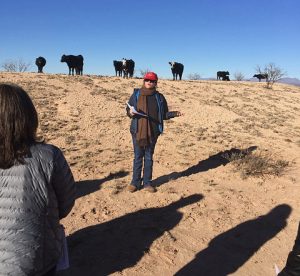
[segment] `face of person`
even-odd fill
[[[144,82],[144,86],[147,88],[152,88],[156,87],[157,83],[157,81],[156,81],[145,79]]]

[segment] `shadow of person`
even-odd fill
[[[131,213],[104,223],[82,229],[72,234],[68,238],[70,264],[70,268],[64,273],[58,275],[108,275],[117,271],[121,271],[126,268],[133,266],[148,252],[150,247],[153,242],[167,231],[169,231],[179,223],[183,215],[178,209],[197,202],[204,197],[200,194],[196,194],[179,200],[167,206],[158,208],[150,208]]]
[[[242,157],[257,149],[257,146],[252,146],[246,149],[239,149],[233,148],[229,150],[223,151],[209,157],[208,159],[200,161],[199,163],[187,169],[180,172],[173,172],[169,174],[165,175],[159,177],[153,181],[154,185],[159,186],[168,182],[171,180],[175,180],[181,177],[186,177],[191,175],[194,174],[206,171],[219,167],[219,166],[228,164],[231,157],[234,155]]]
[[[130,173],[126,171],[118,171],[120,172],[112,173],[111,173],[107,176],[101,179],[91,180],[85,180],[76,182],[76,187],[77,191],[76,198],[78,198],[94,192],[100,189],[100,186],[105,182],[109,181],[113,179],[121,178],[126,176]]]
[[[266,242],[271,239],[287,225],[287,219],[292,211],[291,206],[284,204],[275,207],[268,213],[255,219],[244,222],[232,229],[223,233],[211,240],[208,247],[196,255],[195,259],[186,265],[175,274],[177,276],[191,275],[204,276],[225,276],[235,272],[240,267]]]

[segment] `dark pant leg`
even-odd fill
[[[46,273],[41,276],[55,276],[56,272],[56,266],[53,267],[53,268]]]
[[[144,171],[143,178],[144,186],[151,185],[152,181],[153,163],[153,156],[155,148],[156,142],[157,142],[157,138],[153,138],[151,145],[150,145],[145,148],[144,167]]]
[[[131,185],[138,187],[141,185],[141,175],[143,163],[143,159],[145,154],[145,150],[144,148],[140,148],[138,144],[137,143],[135,135],[132,135],[132,138],[134,150],[133,171],[132,182],[131,180]]]
[[[299,276],[300,274],[300,225],[299,223],[298,230],[298,231],[294,246],[292,250],[289,254],[288,256],[286,265],[284,269],[277,275],[280,276]]]

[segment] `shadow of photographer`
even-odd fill
[[[273,238],[282,230],[286,227],[288,218],[292,210],[290,206],[286,204],[282,204],[275,207],[268,213],[252,220],[244,222],[212,239],[207,248],[198,253],[194,259],[175,274],[177,276],[193,275],[206,276],[226,276],[235,272],[253,256],[265,243]]]
[[[149,250],[153,242],[167,231],[172,230],[182,219],[183,215],[178,209],[197,202],[204,198],[201,194],[196,194],[179,200],[167,206],[158,208],[150,208],[131,213],[101,224],[85,228],[77,231],[68,237],[70,263],[70,267],[67,271],[58,273],[60,275],[81,275],[108,275],[113,273],[135,265]]]

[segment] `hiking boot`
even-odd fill
[[[137,191],[137,187],[131,184],[128,186],[127,185],[127,190],[132,193],[136,191]]]
[[[144,190],[151,193],[155,193],[157,190],[156,188],[150,185],[148,185],[144,187]]]

